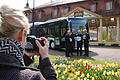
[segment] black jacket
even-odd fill
[[[84,34],[83,35],[84,45],[85,43],[89,43],[89,41],[90,37],[88,33]]]
[[[72,44],[72,39],[71,35],[66,34],[65,39],[65,43],[66,47],[70,47]]]
[[[0,80],[57,80],[56,77],[56,73],[53,67],[50,62],[49,58],[46,58],[40,61],[38,69],[34,69],[34,68],[27,67],[21,64],[21,61],[20,63],[21,58],[19,59],[17,59],[21,56],[15,47],[11,44],[9,46],[9,41],[11,41],[17,45],[20,51],[23,49],[20,46],[20,44],[16,44],[16,41],[7,39],[6,38],[4,39],[0,39]],[[25,62],[27,59],[28,63],[26,61],[25,64],[25,65],[29,65],[32,61],[29,57],[24,55],[24,60]]]
[[[75,45],[75,40],[76,34],[73,34],[72,32],[71,36],[73,45],[74,43]]]

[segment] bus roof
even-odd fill
[[[76,19],[79,18],[77,19],[82,19],[84,18],[75,17],[75,18],[73,17],[63,17],[59,18],[53,19],[43,22],[35,22],[34,25],[38,25],[50,23],[59,21],[63,20],[67,20],[68,22],[68,19],[72,19],[72,18]],[[33,23],[31,23],[30,25],[31,27]]]

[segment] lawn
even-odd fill
[[[74,58],[68,58],[57,56],[50,56],[52,55],[49,56],[54,67],[56,71],[57,75],[57,79],[60,80],[120,80],[120,63],[118,62],[111,62],[99,61],[86,59]],[[35,61],[33,65],[30,66],[32,67],[37,67],[38,63],[38,57],[35,57]]]

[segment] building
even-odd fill
[[[120,0],[72,0],[72,2],[69,0],[68,1],[62,2],[54,2],[42,5],[35,8],[35,21],[38,22],[49,20],[54,18],[65,17],[82,17],[88,19],[88,21],[90,32],[90,44],[93,45],[120,45]],[[32,14],[31,10],[26,10],[25,13],[28,18],[31,23],[32,21]]]

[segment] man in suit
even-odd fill
[[[82,49],[83,39],[83,35],[82,35],[80,30],[78,30],[78,33],[76,37],[77,43],[77,56],[79,56],[79,52],[80,52],[80,56],[82,56]]]
[[[65,45],[66,49],[65,53],[66,57],[70,57],[69,53],[72,53],[72,40],[70,30],[68,30],[66,35],[65,38]]]
[[[73,53],[75,46],[75,40],[76,34],[75,33],[75,29],[72,29],[72,35],[71,33],[72,41],[72,50],[71,55],[73,55]]]
[[[84,31],[83,38],[84,44],[84,48],[85,52],[84,56],[89,56],[89,41],[90,37],[89,34],[88,34],[86,29],[82,30]]]

